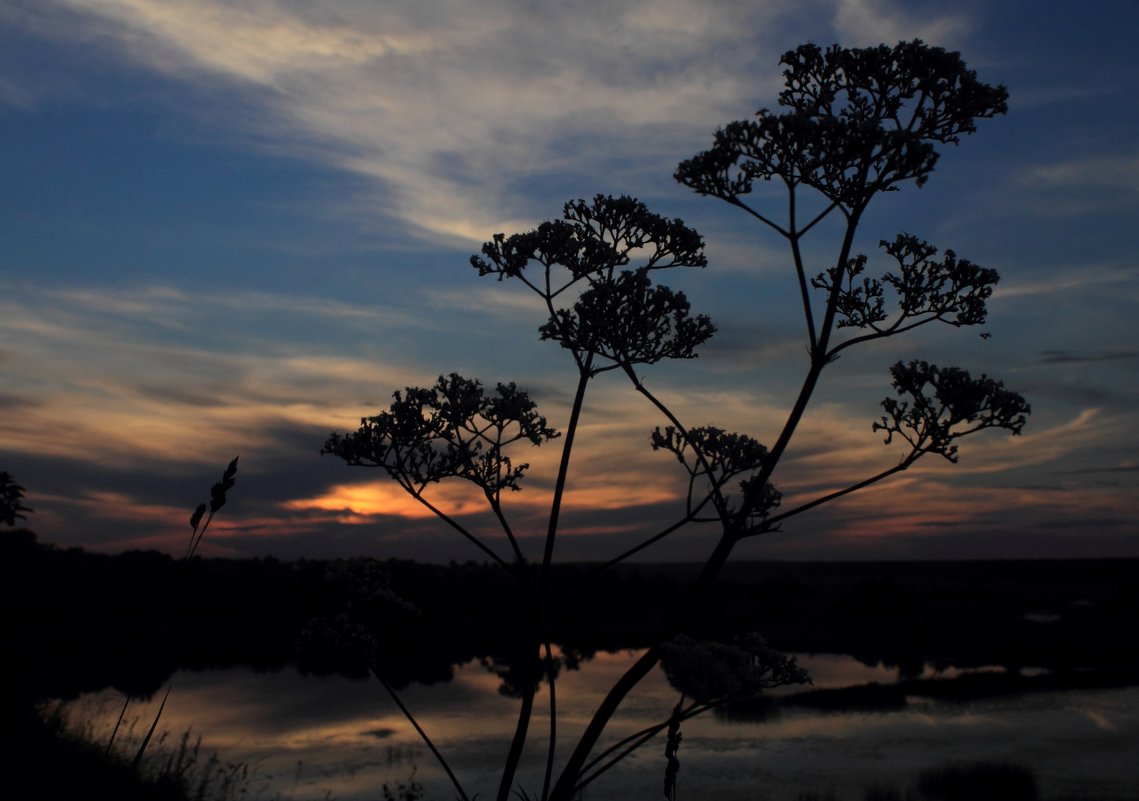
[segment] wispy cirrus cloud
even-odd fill
[[[0,433],[7,451],[64,457],[97,449],[92,458],[124,465],[141,460],[209,460],[238,442],[253,445],[269,434],[273,422],[309,426],[358,417],[362,401],[376,396],[376,385],[412,383],[419,373],[395,352],[386,360],[313,350],[306,338],[313,325],[298,324],[298,317],[317,320],[347,336],[362,319],[369,327],[419,325],[418,318],[346,304],[262,293],[187,296],[176,290],[154,287],[130,291],[82,289],[23,289],[20,303],[10,299],[0,303],[0,330],[9,346],[8,370],[21,381],[21,414],[0,418]],[[258,333],[278,312],[286,312],[287,325],[276,323],[272,338]]]
[[[1039,359],[1042,364],[1053,364],[1126,361],[1139,359],[1139,351],[1112,351],[1086,352],[1063,350],[1049,350],[1040,352]]]
[[[1022,180],[1026,185],[1067,190],[1095,190],[1110,189],[1123,190],[1130,195],[1139,191],[1139,155],[1131,153],[1119,153],[1087,156],[1062,162],[1038,165],[1023,176]]]
[[[911,5],[891,3],[884,0],[838,0],[835,15],[835,27],[846,45],[872,46],[883,42],[892,44],[898,41],[919,38],[934,44],[951,47],[969,33],[969,21],[967,15],[950,13],[941,8],[937,14],[922,13],[913,9]]]
[[[306,219],[348,218],[349,224],[292,239],[235,225],[243,250],[220,248],[206,272],[223,278],[252,255],[263,291],[206,289],[191,247],[173,271],[156,262],[145,286],[127,284],[154,256],[136,254],[136,209],[123,207],[121,232],[108,214],[101,237],[118,245],[103,260],[145,265],[115,274],[119,286],[93,288],[81,255],[27,246],[11,263],[35,285],[0,284],[1,442],[37,491],[37,523],[110,547],[183,541],[186,512],[169,474],[213,473],[238,451],[242,454],[241,492],[217,530],[218,547],[267,553],[277,541],[300,553],[319,535],[357,544],[372,530],[390,546],[403,535],[441,528],[376,472],[354,471],[316,453],[328,429],[346,430],[387,404],[392,389],[429,384],[442,371],[520,382],[557,426],[565,420],[572,395],[574,368],[555,344],[539,345],[534,329],[547,314],[524,290],[476,280],[460,255],[453,272],[437,268],[457,244],[468,253],[494,233],[520,231],[557,214],[564,198],[625,190],[692,222],[709,237],[709,270],[667,280],[723,326],[696,362],[645,368],[643,377],[687,425],[717,425],[772,442],[783,424],[807,363],[796,284],[775,236],[740,234],[737,217],[691,214],[668,175],[677,161],[708,145],[714,127],[776,100],[780,52],[802,41],[867,45],[918,37],[993,62],[984,15],[931,2],[622,0],[607,4],[532,4],[519,0],[302,3],[291,0],[13,0],[0,6],[0,25],[61,45],[60,63],[95,65],[106,86],[77,69],[0,78],[0,102],[22,122],[64,100],[80,129],[91,120],[110,144],[89,165],[123,141],[158,143],[139,174],[181,169],[187,140],[236,164],[252,152],[290,156],[317,175],[318,195],[280,200]],[[898,479],[794,520],[796,530],[818,527],[870,541],[876,533],[994,527],[1021,509],[1090,521],[1079,505],[1100,503],[1093,466],[1126,462],[1133,393],[1121,369],[1135,354],[1115,332],[1128,323],[1136,273],[1125,250],[1058,248],[1040,231],[1037,201],[1131,199],[1135,154],[1092,152],[1061,162],[1048,147],[1018,148],[1007,208],[1027,217],[1025,247],[992,305],[1014,321],[1015,349],[996,327],[988,355],[930,331],[923,342],[880,342],[831,370],[775,478],[791,508],[890,466],[898,456],[869,428],[886,387],[881,367],[898,357],[963,355],[1035,383],[1036,414],[1024,438],[978,437],[955,468],[930,459]],[[565,521],[583,544],[600,531],[634,542],[683,510],[685,474],[670,454],[650,451],[649,430],[664,421],[624,383],[609,374],[593,385],[573,461]],[[540,536],[560,453],[555,444],[520,455],[532,464],[526,491],[508,500],[524,536]],[[443,509],[480,521],[480,498],[459,484],[431,488]],[[969,227],[970,250],[993,251],[981,237],[1007,238],[999,219]],[[60,175],[59,203],[42,207],[87,230],[92,220],[67,217],[72,175]],[[402,260],[372,273],[377,249]],[[1105,519],[1124,518],[1124,507],[1104,497]],[[822,250],[806,253],[812,273],[828,263]],[[899,513],[894,525],[883,524],[883,509]],[[158,117],[160,130],[133,136]]]
[[[462,2],[302,4],[265,0],[252,5],[213,0],[174,4],[158,0],[55,0],[12,16],[44,36],[76,38],[172,79],[210,89],[236,88],[245,94],[247,111],[231,120],[252,143],[302,154],[368,179],[376,189],[359,201],[429,240],[470,245],[496,231],[525,228],[537,218],[528,201],[532,184],[550,176],[586,175],[604,189],[616,174],[631,175],[656,160],[663,166],[655,186],[666,184],[670,166],[710,134],[710,121],[728,121],[770,101],[778,82],[777,56],[800,37],[812,39],[829,16],[834,37],[853,43],[923,37],[951,43],[966,28],[962,16],[935,10],[916,12],[883,0],[743,3],[633,0],[582,9],[576,4],[532,4],[503,0],[473,6]]]
[[[1071,159],[1036,164],[1023,171],[1017,181],[1025,191],[1025,205],[1041,217],[1075,218],[1111,210],[1134,207],[1139,196],[1139,156],[1131,150],[1083,155]]]
[[[1090,262],[1058,265],[1035,271],[1032,277],[1018,275],[1001,285],[993,302],[998,303],[1033,295],[1070,294],[1073,290],[1099,292],[1104,285],[1134,285],[1139,283],[1139,271],[1136,263],[1104,263]]]

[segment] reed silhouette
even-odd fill
[[[220,480],[211,486],[211,499],[208,505],[204,502],[199,505],[192,514],[189,522],[192,530],[188,548],[184,560],[190,560],[194,555],[202,537],[212,521],[216,512],[227,502],[227,493],[235,484],[235,479],[239,457],[235,457],[228,465]],[[165,693],[149,728],[140,743],[131,764],[131,769],[137,771],[150,743],[156,732],[172,689],[172,682],[167,681]],[[133,697],[131,693],[127,691],[118,717],[106,744],[105,755],[109,755],[115,744],[115,740]],[[203,519],[208,507],[209,514]],[[142,603],[146,599],[138,599]]]
[[[871,258],[853,249],[867,210],[877,195],[927,183],[942,147],[974,132],[977,121],[1006,113],[1007,91],[979,81],[958,54],[915,41],[862,49],[803,45],[783,55],[785,85],[775,111],[766,110],[717,130],[711,148],[680,164],[674,177],[699,194],[722,200],[785,242],[802,309],[807,354],[801,387],[770,446],[747,434],[682,421],[642,372],[659,361],[692,359],[717,330],[708,316],[692,312],[688,298],[658,281],[668,271],[706,268],[703,237],[681,220],[655,214],[633,197],[598,196],[566,202],[561,216],[525,233],[495,235],[470,262],[480,275],[519,283],[535,295],[544,320],[538,334],[566,350],[578,373],[564,430],[554,430],[528,394],[510,382],[490,391],[478,381],[455,374],[397,392],[389,408],[362,420],[358,431],[331,434],[322,450],[353,465],[378,468],[494,564],[518,598],[504,623],[518,636],[509,680],[520,701],[517,723],[503,766],[496,798],[505,801],[513,791],[545,801],[568,801],[658,732],[667,732],[664,794],[674,795],[682,722],[689,716],[776,685],[807,681],[802,670],[755,634],[713,642],[702,639],[718,579],[738,543],[774,530],[803,513],[896,475],[930,453],[956,463],[962,439],[990,428],[1018,434],[1026,423],[1028,403],[997,380],[917,359],[897,362],[889,372],[895,395],[886,398],[872,428],[905,451],[896,463],[788,510],[773,480],[828,365],[855,349],[938,322],[956,328],[982,325],[999,275],[907,233],[889,234],[880,241],[889,270],[871,269]],[[688,478],[688,494],[673,523],[603,562],[596,571],[610,570],[692,524],[712,524],[719,536],[701,569],[661,612],[666,631],[611,688],[568,755],[558,757],[557,668],[550,631],[559,606],[576,603],[591,577],[560,583],[553,570],[571,458],[591,381],[607,371],[622,375],[662,421],[648,436],[652,449],[671,452]],[[506,498],[523,487],[528,467],[516,456],[521,447],[555,443],[562,446],[541,553],[527,553],[510,523]],[[598,753],[598,742],[624,698],[660,662],[681,697],[671,714],[630,741]],[[464,480],[480,488],[503,536],[489,539],[441,509],[431,498],[436,483]],[[517,771],[529,739],[536,689],[544,681],[548,688],[549,720],[541,790],[515,788]],[[369,664],[449,775],[459,798],[472,797],[385,676],[381,656],[371,653]],[[814,277],[806,271],[804,241],[838,229],[830,266]],[[752,191],[763,184],[785,189],[785,200],[769,211]]]

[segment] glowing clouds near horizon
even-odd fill
[[[279,507],[289,511],[320,511],[337,513],[338,522],[350,524],[365,524],[374,522],[375,518],[387,516],[411,519],[431,519],[436,513],[412,497],[397,484],[384,478],[373,481],[336,484],[320,495],[283,501]],[[571,491],[566,500],[566,510],[579,512],[606,511],[677,501],[677,494],[669,489],[640,483],[627,486],[602,485]],[[433,506],[451,518],[488,514],[489,508],[481,492],[474,486],[459,480],[432,485],[424,491],[424,498]],[[524,491],[508,495],[504,504],[507,514],[518,513],[528,518],[547,513],[550,502],[550,494],[540,491]]]
[[[338,513],[338,521],[350,524],[364,524],[373,522],[376,516],[390,516],[414,519],[432,518],[436,514],[417,501],[395,483],[384,477],[372,482],[336,484],[324,493],[315,497],[290,500],[280,504],[284,509],[298,511],[315,510]],[[455,482],[434,486],[424,493],[427,500],[446,515],[456,517],[480,513],[485,510],[485,501],[474,486],[462,486]]]

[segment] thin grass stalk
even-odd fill
[[[129,693],[125,695],[124,702],[104,751],[104,760],[108,757],[110,753],[117,734],[119,730],[132,697]]]
[[[211,511],[204,523],[200,526],[200,531],[196,525],[191,536],[190,545],[186,554],[183,560],[190,560],[195,554],[197,548],[203,536],[214,516],[214,512]]]
[[[204,502],[196,508],[190,519],[192,530],[189,547],[183,561],[189,561],[196,552],[197,547],[209,526],[215,514],[226,502],[226,492],[234,486],[239,457],[235,457],[228,465],[222,476],[222,480],[211,487],[211,498],[208,517],[198,528],[203,515],[208,507]],[[172,688],[172,681],[167,684],[167,691],[151,725],[132,763],[132,770],[136,769],[142,758],[162,715],[166,701]],[[131,698],[128,694],[107,748],[108,753]]]
[[[136,771],[143,757],[147,747],[156,729],[164,708],[166,702],[172,689],[172,682],[170,682],[156,715],[135,756],[131,766],[132,771]]]

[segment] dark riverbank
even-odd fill
[[[360,672],[351,643],[325,636],[346,621],[345,609],[380,620],[371,630],[396,681],[449,679],[452,665],[483,657],[507,664],[523,592],[493,566],[473,564],[430,565],[395,561],[352,560],[348,562],[199,559],[186,562],[155,553],[135,552],[114,556],[51,548],[26,538],[9,538],[2,545],[3,601],[18,613],[9,639],[23,700],[68,696],[109,686],[144,695],[156,690],[175,669],[245,664],[268,670],[295,663],[314,671]],[[897,665],[903,678],[916,678],[926,664],[964,668],[999,664],[1011,675],[1028,666],[1056,675],[1092,670],[1126,678],[1139,672],[1139,643],[1131,632],[1139,607],[1139,560],[864,563],[742,563],[729,566],[703,618],[704,635],[721,636],[754,629],[783,651],[848,653],[867,663]],[[631,565],[594,576],[588,564],[560,567],[555,576],[564,608],[549,636],[571,654],[568,667],[598,651],[644,646],[663,635],[694,565]]]

